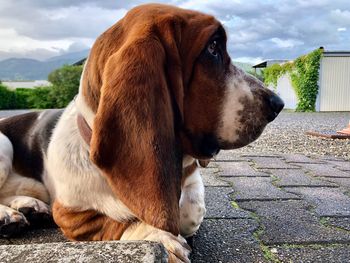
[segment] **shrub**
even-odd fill
[[[51,94],[51,98],[54,102],[55,107],[60,108],[65,107],[74,97],[78,93],[81,73],[82,73],[82,66],[72,66],[66,65],[50,73],[47,79],[53,84],[51,88],[52,90]]]
[[[32,90],[31,89],[23,88],[17,88],[14,92],[16,96],[16,108],[19,109],[25,109],[32,108],[30,104],[29,102],[28,104],[28,98],[32,92]]]
[[[268,67],[263,71],[265,84],[272,84],[276,88],[278,78],[287,73],[289,73],[292,85],[297,96],[298,102],[296,110],[299,111],[315,111],[315,105],[318,92],[318,84],[320,61],[322,57],[322,49],[317,49],[312,52],[306,55],[297,58],[294,62],[286,63],[282,65],[275,64]]]
[[[0,85],[0,109],[11,109],[15,107],[16,101],[16,96],[14,92],[10,90],[5,86],[1,84]]]
[[[74,97],[78,93],[80,78],[82,71],[82,66],[72,66],[66,65],[54,71],[49,76],[49,81],[54,85],[46,87],[39,87],[31,89],[25,88],[18,88],[13,91],[0,83],[0,109],[22,109],[33,108],[37,109],[56,108],[62,108],[67,106],[67,105]]]
[[[52,97],[52,87],[48,86],[50,87],[38,87],[34,89],[29,93],[28,92],[27,103],[29,104],[30,108],[42,109],[53,108],[57,108],[57,104],[56,106],[55,101]]]

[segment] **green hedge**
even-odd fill
[[[18,88],[15,90],[9,90],[5,85],[0,84],[0,109],[27,109],[31,108],[35,109],[56,108],[57,105],[54,104],[51,97],[52,87],[40,87],[32,89],[24,88]]]
[[[276,64],[272,65],[268,67],[263,71],[264,79],[265,84],[272,84],[275,88],[277,85],[277,81],[283,74],[289,73],[292,85],[297,96],[298,102],[297,106],[296,111],[315,111],[315,105],[318,92],[318,81],[319,75],[320,61],[322,57],[322,49],[317,49],[312,52],[306,55],[302,56],[298,58],[293,62],[286,63],[282,65]]]
[[[0,109],[11,109],[16,108],[16,93],[8,89],[2,84],[0,84]]]
[[[45,87],[39,87],[30,89],[26,88],[18,88],[14,90],[7,89],[7,87],[0,83],[0,109],[27,109],[31,108],[35,109],[58,108],[66,107],[67,105],[74,97],[78,93],[80,78],[82,71],[82,66],[72,66],[66,65],[50,73],[48,80],[54,85]]]

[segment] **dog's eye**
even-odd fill
[[[209,45],[207,49],[211,55],[215,56],[216,58],[218,55],[218,45],[216,40],[212,41]]]

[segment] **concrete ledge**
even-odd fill
[[[32,263],[47,262],[86,262],[91,263],[108,262],[136,263],[143,262],[151,263],[155,262],[160,263],[167,262],[167,254],[163,246],[158,243],[146,241],[110,241],[106,242],[79,242],[57,243],[36,244],[14,245],[0,245],[0,262],[9,263],[19,263],[28,262]]]

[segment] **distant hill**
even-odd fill
[[[78,52],[70,53],[50,58],[45,61],[41,61],[33,59],[17,58],[12,58],[0,61],[0,80],[46,80],[49,73],[65,64],[72,64],[82,59],[87,57],[89,50],[84,50]],[[234,62],[235,65],[241,68],[246,71],[251,70],[251,64],[238,62]]]
[[[19,58],[12,58],[0,61],[0,80],[46,80],[49,73],[65,64],[71,64],[87,56],[89,51],[90,50],[82,50],[84,51],[70,53],[63,55],[50,58],[45,61],[41,61],[33,59]]]

